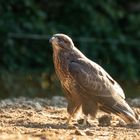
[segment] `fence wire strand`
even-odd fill
[[[104,39],[100,38],[102,39],[91,37],[72,37],[73,41],[88,43],[96,42],[103,43],[111,43],[115,44],[116,42],[116,44],[121,43],[125,44],[136,45],[140,44],[140,41],[139,40],[135,40],[125,39],[127,38],[123,39],[119,38],[118,39],[114,38],[108,38]],[[49,40],[51,37],[51,35],[47,35],[33,34],[16,33],[9,33],[8,36],[9,38],[20,39],[24,39],[39,40]]]

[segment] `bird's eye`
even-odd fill
[[[67,41],[63,39],[59,39],[61,43],[67,43]]]
[[[64,40],[63,39],[59,40],[63,43],[64,43]]]

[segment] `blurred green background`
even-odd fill
[[[87,0],[72,0],[68,1],[64,0],[19,0],[1,0],[0,3],[0,98],[19,96],[41,97],[57,95],[62,95],[62,93],[59,82],[55,74],[52,59],[52,49],[48,41],[49,37],[56,33],[64,33],[71,36],[76,46],[88,57],[102,66],[105,70],[109,72],[114,79],[118,81],[125,91],[127,97],[135,97],[140,96],[140,18],[140,0],[118,0],[114,1],[110,0],[103,1]]]

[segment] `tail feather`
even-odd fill
[[[115,105],[111,106],[106,104],[105,106],[105,103],[102,107],[101,105],[101,110],[105,111],[105,112],[109,113],[109,112],[117,115],[122,118],[125,122],[129,124],[130,123],[137,123],[138,121],[138,115],[131,109],[129,105],[125,102],[125,104],[120,104],[116,103]]]
[[[139,120],[137,120],[135,112],[129,107],[129,106],[128,104],[126,108],[126,106],[122,107],[119,105],[117,105],[113,108],[116,110],[116,114],[120,117],[127,123],[135,123]]]

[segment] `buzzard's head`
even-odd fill
[[[64,34],[54,34],[50,40],[50,42],[54,48],[62,49],[66,49],[69,50],[73,48],[74,46],[73,42],[71,38]]]

